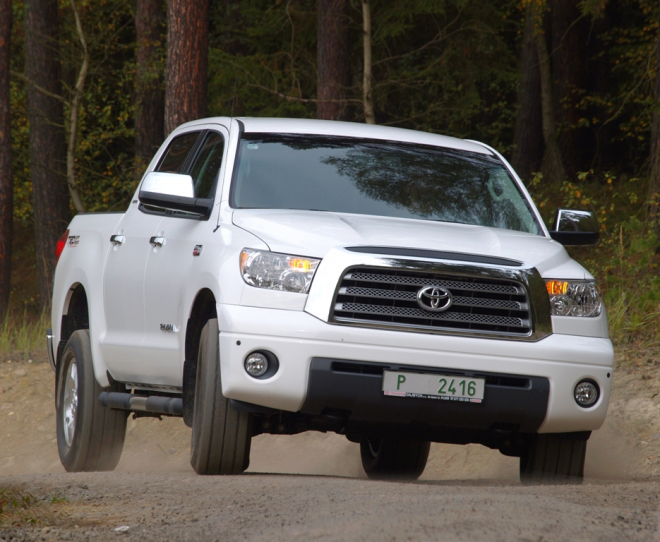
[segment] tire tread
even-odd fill
[[[581,483],[583,479],[587,440],[583,438],[577,438],[569,433],[561,434],[543,434],[531,435],[526,446],[522,452],[520,463],[520,478],[523,483]]]
[[[408,480],[416,480],[423,472],[427,461],[430,448],[430,442],[424,441],[389,439],[371,439],[371,442],[379,442],[380,444],[375,456],[372,452],[369,438],[363,438],[360,443],[361,454],[363,467],[369,478],[381,480],[395,479]]]
[[[249,458],[251,435],[251,414],[234,410],[229,400],[222,395],[217,319],[211,319],[207,323],[201,332],[194,405],[192,442],[191,451],[191,464],[197,473],[210,475],[225,474],[239,474],[249,467]]]
[[[56,397],[58,449],[62,463],[68,472],[112,471],[116,467],[121,457],[124,443],[128,413],[103,407],[98,401],[99,394],[103,391],[125,391],[124,386],[117,383],[103,389],[96,380],[92,359],[89,330],[76,330],[71,336],[64,350],[64,355],[58,366],[56,385]],[[76,361],[78,374],[78,409],[74,439],[71,446],[67,446],[62,433],[61,420],[61,396],[64,373],[72,359]]]

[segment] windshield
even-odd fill
[[[283,134],[242,134],[230,199],[233,208],[296,209],[361,214],[452,222],[501,228],[537,234],[541,232],[528,203],[500,160],[487,155],[432,146],[387,141],[313,135]]]

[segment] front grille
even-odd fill
[[[334,304],[332,318],[337,322],[379,326],[383,325],[433,331],[457,331],[503,335],[526,336],[532,333],[531,312],[526,290],[520,282],[473,276],[466,277],[448,274],[384,268],[359,268],[350,270],[343,277]],[[417,301],[418,291],[429,286],[441,287],[452,293],[453,301],[450,308],[443,312],[434,312],[424,309]]]

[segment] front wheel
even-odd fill
[[[587,441],[589,433],[563,433],[561,434],[537,434],[530,436],[522,451],[520,461],[520,474],[521,482],[525,484],[544,483],[569,483],[578,484],[582,482],[583,478]]]
[[[102,391],[126,391],[121,384],[115,384],[109,388],[102,388],[95,379],[91,351],[89,330],[76,330],[69,339],[57,368],[56,389],[56,420],[58,451],[62,464],[68,472],[95,471],[113,471],[119,461],[123,448],[128,413],[124,411],[112,410],[99,404],[98,397]]]
[[[361,438],[360,445],[361,457],[364,470],[370,479],[388,480],[386,479],[417,480],[424,470],[428,457],[430,446],[430,441],[401,440],[384,438],[366,438]]]
[[[207,322],[202,331],[199,347],[194,403],[191,451],[191,465],[198,474],[214,475],[221,474],[239,474],[248,468],[252,433],[252,421],[250,413],[235,411],[230,402],[222,393],[219,348],[219,332],[216,318]]]

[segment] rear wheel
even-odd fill
[[[522,482],[527,484],[544,483],[581,483],[583,478],[587,441],[589,433],[538,434],[531,436],[522,451],[520,462],[520,477]]]
[[[425,468],[431,443],[427,441],[401,440],[381,438],[364,438],[360,440],[360,448],[363,467],[369,478],[382,480],[391,479],[416,480],[421,475]]]
[[[114,469],[118,463],[122,453],[128,412],[108,409],[100,405],[98,400],[99,394],[103,391],[126,392],[122,384],[115,384],[108,388],[102,388],[96,380],[93,367],[89,334],[89,330],[77,330],[72,334],[65,347],[63,355],[57,367],[56,392],[56,421],[58,450],[61,461],[66,470],[70,472],[91,471],[109,471]]]
[[[216,318],[207,322],[202,331],[199,348],[194,404],[191,452],[191,465],[198,474],[239,474],[248,468],[252,433],[251,414],[234,410],[229,400],[222,395],[219,348],[219,333]]]

